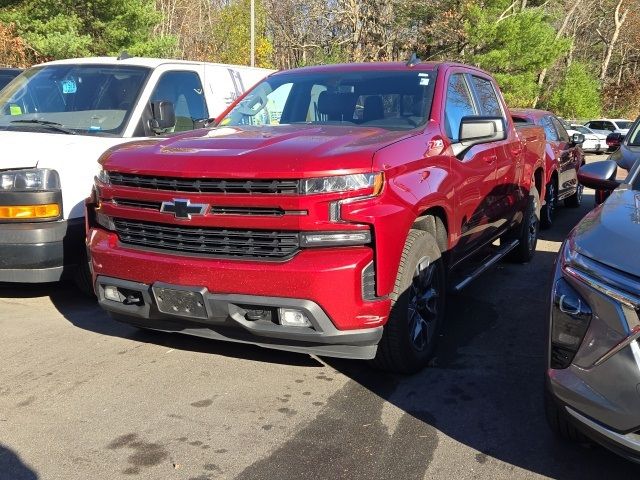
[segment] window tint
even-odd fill
[[[427,122],[430,111],[436,73],[423,71],[400,72],[374,71],[345,73],[339,72],[306,73],[302,74],[291,73],[274,75],[259,84],[236,105],[222,121],[220,125],[266,125],[301,123],[342,125],[351,128],[358,126],[373,126],[390,129],[412,129]]]
[[[478,99],[479,105],[482,115],[503,117],[504,115],[495,90],[491,82],[487,79],[475,76],[471,76],[472,80]]]
[[[602,122],[596,121],[591,121],[593,122],[589,122],[585,125],[589,128],[595,130],[603,130]]]
[[[559,138],[554,126],[551,121],[551,117],[546,116],[541,119],[541,126],[544,128],[546,137],[548,141],[558,141]]]
[[[195,121],[208,118],[208,111],[204,97],[204,93],[200,79],[197,73],[185,71],[172,71],[162,75],[151,97],[151,102],[162,101],[168,101],[173,103],[176,116],[176,132],[191,130],[195,128]]]
[[[560,140],[564,142],[569,142],[570,140],[569,136],[565,128],[556,117],[551,117],[551,120],[558,134]]]
[[[445,109],[445,125],[447,136],[454,142],[458,142],[461,119],[466,116],[472,116],[477,114],[466,80],[462,74],[454,74],[449,79]]]
[[[606,122],[602,122],[603,124],[603,129],[606,130],[613,131],[616,129],[612,122],[608,122],[608,121]]]

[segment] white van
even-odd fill
[[[209,118],[216,117],[237,97],[272,71],[264,69],[208,63],[131,57],[123,55],[117,58],[86,58],[49,62],[29,68],[0,92],[0,282],[53,282],[77,270],[76,265],[86,265],[84,218],[84,199],[89,196],[98,167],[97,159],[109,148],[137,137],[156,137],[169,133],[190,130],[204,126]],[[89,280],[80,275],[80,284]]]

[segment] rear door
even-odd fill
[[[572,143],[569,135],[563,125],[554,117],[549,117],[551,122],[557,133],[558,140],[557,143],[557,152],[559,164],[559,174],[558,197],[563,198],[574,193],[577,186],[577,170],[580,166],[582,159],[582,153],[579,147]]]
[[[480,244],[488,240],[495,215],[496,194],[494,190],[496,185],[496,171],[497,159],[492,143],[473,146],[460,158],[452,160],[452,168],[456,177],[455,204],[456,221],[460,228],[460,237],[453,253],[456,258],[462,258]],[[452,143],[458,143],[461,120],[466,116],[480,116],[481,112],[476,104],[469,81],[469,76],[462,70],[454,69],[448,76],[443,119],[443,131]]]
[[[493,196],[496,202],[491,209],[491,214],[494,219],[494,230],[500,229],[505,219],[509,219],[514,211],[513,206],[516,202],[516,196],[519,190],[517,179],[522,176],[522,159],[520,142],[511,137],[502,141],[486,144],[487,151],[495,158],[496,170],[495,184],[493,188]],[[503,119],[505,129],[510,133],[507,113],[501,103],[495,86],[490,78],[470,73],[469,79],[480,113],[484,116],[499,117]]]

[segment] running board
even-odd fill
[[[515,239],[503,246],[498,247],[496,251],[474,270],[465,275],[458,283],[453,286],[452,291],[455,292],[460,292],[473,281],[507,255],[511,251],[519,245],[519,240]]]

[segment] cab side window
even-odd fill
[[[607,130],[612,132],[616,129],[613,123],[611,122],[603,122],[603,130]]]
[[[445,127],[447,136],[454,142],[458,142],[461,119],[466,116],[473,116],[478,115],[468,86],[464,74],[453,74],[449,79],[447,90],[447,96],[445,106]]]
[[[482,115],[496,117],[505,117],[495,90],[490,80],[483,78],[473,75],[475,76],[471,76],[472,81],[477,97],[478,102]]]
[[[182,71],[171,71],[163,74],[158,82],[154,91],[151,96],[151,102],[162,101],[168,101],[173,103],[176,116],[176,123],[175,132],[185,131],[194,129],[196,125],[196,121],[208,118],[208,111],[204,95],[204,91],[199,77],[196,72]]]
[[[556,117],[551,117],[551,120],[556,131],[557,131],[560,141],[569,143],[570,139],[569,135],[567,132],[565,128]]]
[[[550,117],[546,116],[541,118],[541,126],[544,128],[546,137],[548,141],[559,141],[558,133],[557,133],[555,128],[552,122]]]

